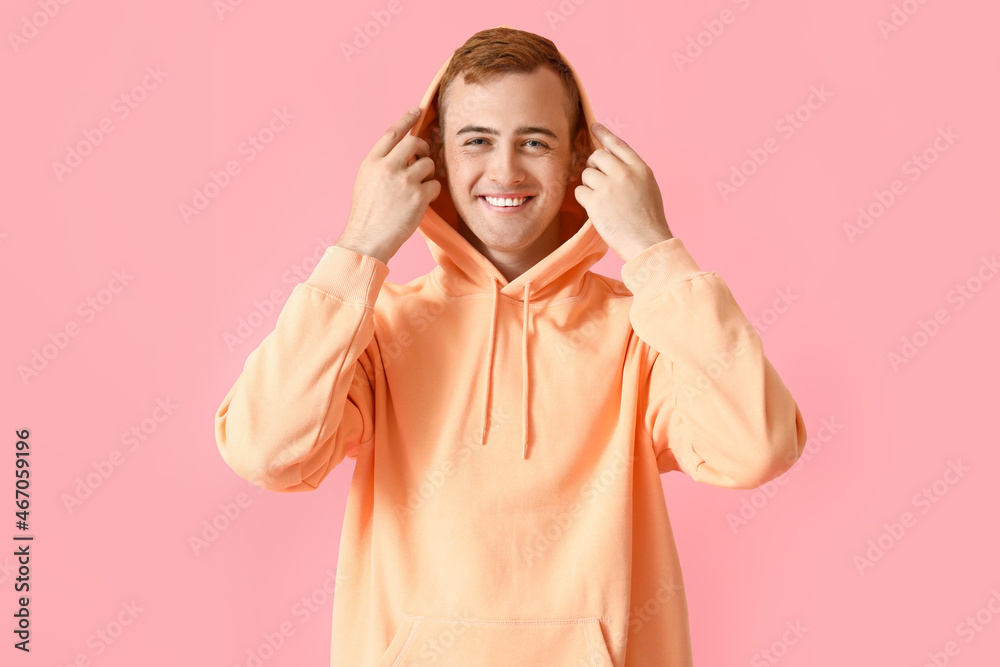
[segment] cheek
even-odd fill
[[[458,182],[464,182],[469,181],[475,178],[477,169],[475,160],[460,154],[449,155],[446,159],[447,172],[451,180]]]
[[[548,174],[545,180],[545,186],[547,190],[553,193],[561,193],[566,189],[569,182],[570,176],[568,170],[561,170]]]
[[[564,155],[553,155],[545,166],[545,172],[544,179],[549,188],[558,189],[564,189],[574,176],[573,170],[573,166],[569,157]]]

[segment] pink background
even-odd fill
[[[0,220],[0,270],[3,280],[3,443],[1,554],[13,553],[13,431],[31,429],[31,656],[12,649],[14,557],[0,556],[3,664],[70,665],[189,665],[246,666],[270,633],[292,629],[275,652],[264,651],[266,667],[329,664],[332,581],[352,463],[346,460],[314,494],[261,493],[226,467],[214,443],[213,414],[292,289],[344,228],[358,163],[385,128],[420,98],[444,59],[474,32],[504,23],[552,38],[580,72],[598,118],[630,143],[655,171],[671,227],[703,268],[723,275],[746,314],[758,319],[765,350],[803,409],[811,439],[808,457],[766,490],[736,491],[696,484],[680,474],[662,477],[685,573],[696,665],[805,665],[927,665],[996,666],[1000,648],[1000,543],[998,531],[997,333],[1000,280],[984,261],[1000,252],[996,199],[1000,137],[998,5],[985,2],[718,0],[710,2],[507,2],[501,11],[468,2],[387,2],[340,4],[243,0],[220,17],[209,0],[163,2],[11,0],[2,9],[3,216]],[[424,239],[415,234],[391,261],[390,281],[403,283],[433,267]],[[179,212],[232,159],[241,171],[189,222]],[[102,124],[113,129],[61,179],[52,166]],[[764,145],[778,148],[725,199],[717,186]],[[251,161],[240,144],[269,125],[276,108],[294,116]],[[895,199],[852,243],[843,227],[889,196],[897,179]],[[92,472],[113,471],[75,505],[65,504]],[[375,36],[348,60],[340,50],[366,26]],[[894,370],[888,354],[902,354],[904,337],[919,344],[916,355]],[[611,250],[594,270],[620,279],[621,261]],[[45,349],[51,357],[37,374],[23,380],[19,370]],[[224,528],[197,550],[190,543],[214,521]],[[242,320],[252,320],[249,337],[229,345]],[[927,170],[913,171],[912,157],[927,152]],[[794,134],[778,121],[799,111]],[[679,67],[674,56],[688,48],[695,58]],[[806,107],[813,86],[830,94]],[[160,423],[157,400],[175,405]],[[896,6],[899,27],[883,34]],[[134,427],[144,440],[122,439]],[[377,27],[372,11],[391,19]]]

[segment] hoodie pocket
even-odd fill
[[[611,621],[611,617],[549,620],[495,620],[418,616],[404,614],[391,642],[375,667],[510,667],[613,667],[600,621]]]

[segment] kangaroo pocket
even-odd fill
[[[391,642],[376,667],[505,667],[513,665],[520,667],[613,667],[600,621],[611,621],[610,617],[548,620],[497,620],[417,616],[404,614]]]

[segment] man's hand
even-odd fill
[[[581,175],[582,184],[574,189],[575,198],[586,210],[596,229],[609,246],[626,262],[650,246],[673,237],[666,220],[660,191],[651,170],[631,147],[599,122],[591,126],[604,148],[598,149],[591,154]]]
[[[425,180],[434,175],[435,166],[430,156],[430,147],[424,139],[407,134],[420,115],[407,112],[380,137],[359,168],[354,187],[351,211],[344,232],[335,244],[377,258],[385,264],[417,228],[429,203],[438,197],[442,186],[436,179]]]

